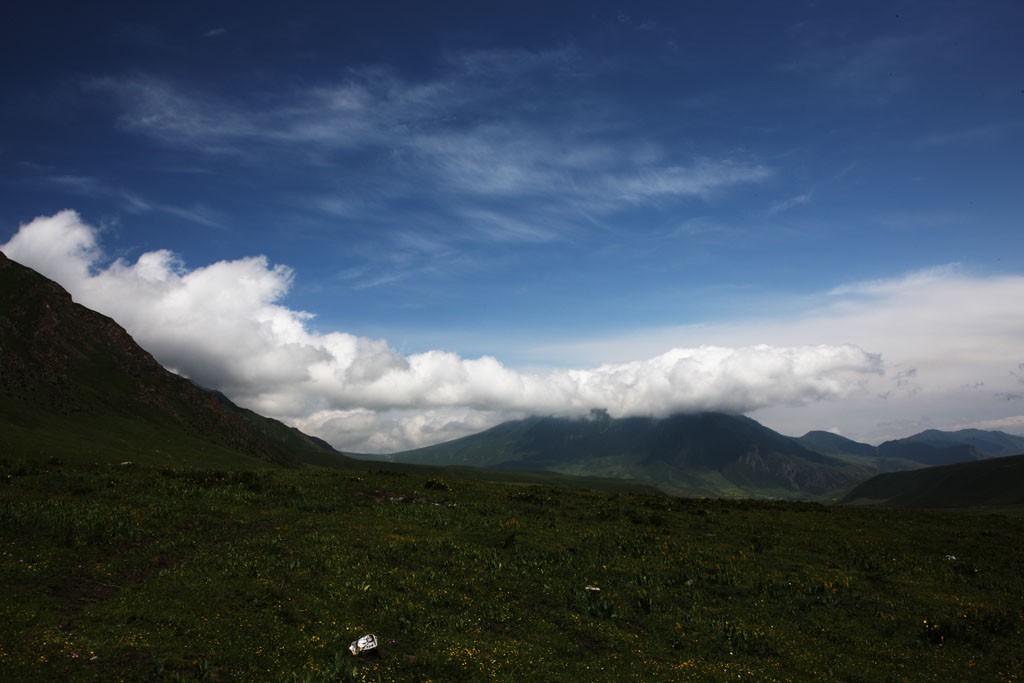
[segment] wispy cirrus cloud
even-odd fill
[[[550,50],[484,50],[447,53],[428,76],[409,78],[388,67],[368,66],[347,69],[335,80],[268,90],[186,88],[170,80],[140,73],[90,79],[86,86],[110,97],[123,130],[205,161],[224,176],[250,177],[255,169],[275,169],[294,183],[281,214],[295,214],[324,232],[344,230],[348,242],[344,270],[365,264],[370,274],[348,284],[360,288],[400,285],[435,273],[463,271],[497,256],[483,251],[489,245],[531,245],[572,241],[578,244],[609,230],[648,230],[627,218],[631,212],[711,201],[775,179],[777,170],[747,153],[712,156],[695,147],[691,156],[683,155],[627,116],[628,104],[610,97],[598,84],[603,65],[573,46]],[[198,205],[160,208],[197,222],[221,220]],[[157,209],[155,199],[139,197],[133,210]],[[410,231],[434,246],[429,249],[408,243]]]
[[[1020,129],[1022,125],[1019,121],[1005,123],[980,125],[964,127],[958,130],[951,130],[927,135],[918,140],[918,146],[926,148],[973,144],[997,141],[1001,138]]]
[[[179,88],[170,82],[141,74],[88,80],[88,88],[112,94],[119,107],[122,126],[171,146],[185,146],[201,153],[251,159],[252,155],[316,157],[326,165],[346,163],[352,156],[372,152],[382,165],[376,169],[391,187],[401,180],[473,202],[514,197],[591,203],[595,209],[609,211],[636,202],[707,196],[735,186],[765,181],[774,171],[756,160],[702,156],[668,162],[645,130],[624,128],[621,119],[606,120],[592,113],[617,107],[596,88],[572,88],[594,76],[594,68],[573,49],[542,51],[483,51],[452,54],[433,78],[411,81],[384,67],[351,68],[342,82],[318,84],[271,96],[243,92],[230,97]],[[541,98],[531,91],[544,79],[565,80],[565,97],[547,89]]]
[[[539,215],[529,220],[525,220],[495,211],[470,209],[463,212],[463,216],[466,220],[485,241],[503,243],[541,243],[553,241],[560,237],[559,231],[545,228],[545,219]]]
[[[185,207],[152,200],[132,191],[110,185],[97,177],[77,175],[55,175],[42,178],[44,182],[61,187],[75,194],[91,197],[100,197],[116,200],[125,212],[134,213],[160,212],[180,218],[188,222],[214,228],[223,228],[227,225],[225,218],[217,212],[207,207],[198,204],[190,207]]]
[[[621,189],[621,197],[630,201],[639,201],[670,196],[679,197],[704,197],[714,192],[739,184],[759,182],[770,178],[773,172],[763,165],[737,162],[729,160],[721,161],[702,159],[688,166],[672,166],[641,171],[634,177],[614,184]]]
[[[610,98],[598,85],[601,66],[576,47],[548,50],[484,50],[447,53],[430,76],[412,79],[380,65],[347,69],[338,79],[275,90],[217,92],[179,85],[172,81],[140,73],[91,79],[86,86],[110,97],[123,130],[206,160],[222,174],[249,174],[253,168],[287,169],[297,188],[289,191],[287,209],[314,223],[340,225],[348,240],[346,270],[366,265],[363,277],[341,281],[354,288],[395,287],[439,274],[470,271],[496,256],[485,247],[583,241],[611,229],[631,212],[683,202],[706,202],[774,179],[776,171],[758,159],[738,154],[680,156],[624,115],[625,104]],[[195,222],[222,222],[202,206],[172,207],[139,196],[134,206],[126,197],[126,210],[164,210]]]
[[[812,200],[812,192],[806,192],[786,199],[773,202],[768,209],[768,214],[772,215],[785,212],[802,205],[809,204]]]
[[[86,90],[112,95],[119,106],[119,122],[128,129],[139,132],[169,144],[193,147],[209,152],[221,153],[234,150],[237,141],[249,137],[260,137],[264,129],[237,105],[210,95],[187,94],[170,83],[154,77],[139,75],[122,77],[104,77],[87,79],[83,84]]]

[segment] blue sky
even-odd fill
[[[7,254],[59,280],[82,302],[115,317],[168,367],[347,448],[386,451],[453,437],[529,412],[578,412],[599,401],[619,415],[719,408],[742,411],[790,434],[823,427],[872,442],[932,427],[985,426],[1024,431],[1024,351],[1020,350],[1024,264],[1024,96],[1019,3],[589,3],[569,4],[302,3],[257,11],[249,4],[19,4],[1,27],[0,239]]]

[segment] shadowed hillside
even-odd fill
[[[988,506],[1011,506],[1024,504],[1024,454],[927,468],[910,471],[880,474],[854,487],[840,502],[846,504],[874,504],[895,507],[934,508],[958,508]]]
[[[347,460],[326,444],[285,425],[234,405],[220,393],[202,390],[188,380],[166,370],[113,320],[78,304],[59,285],[0,254],[0,444],[4,457],[44,456],[86,461],[118,459],[161,463],[250,466],[261,463],[294,466],[304,463],[337,464]]]

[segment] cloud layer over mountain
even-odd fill
[[[284,419],[347,450],[381,452],[408,448],[465,435],[509,418],[530,413],[575,414],[600,406],[614,416],[663,415],[678,411],[717,410],[741,412],[781,405],[797,405],[849,395],[882,370],[881,358],[851,344],[770,346],[764,345],[674,347],[645,359],[572,369],[516,370],[491,357],[467,358],[440,349],[402,356],[384,341],[344,333],[316,331],[311,313],[289,309],[282,303],[295,276],[290,269],[258,255],[191,268],[166,250],[146,252],[133,262],[106,259],[99,243],[100,231],[84,223],[76,212],[68,210],[24,224],[2,250],[11,258],[33,268],[67,288],[78,302],[116,319],[164,365],[263,414]]]

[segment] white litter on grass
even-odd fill
[[[356,655],[361,652],[373,649],[377,647],[377,640],[374,634],[368,634],[351,643],[349,649],[352,655]]]

